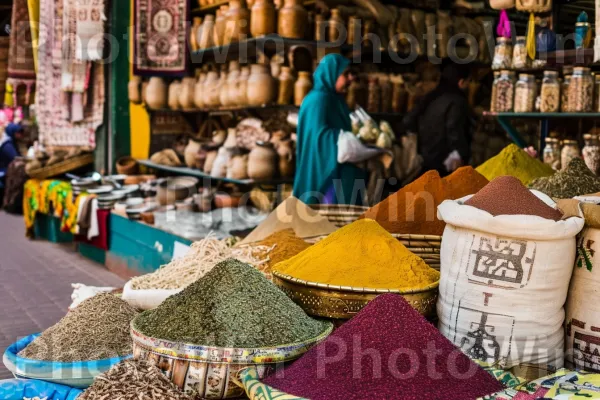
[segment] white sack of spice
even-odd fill
[[[206,274],[217,264],[229,258],[234,258],[260,269],[261,265],[267,263],[268,259],[258,259],[252,248],[234,247],[229,246],[230,239],[218,240],[211,232],[206,238],[193,243],[190,249],[186,255],[160,267],[157,271],[131,279],[125,286],[123,292],[123,299],[133,306],[143,310],[154,309],[170,296],[179,292]]]

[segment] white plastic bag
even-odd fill
[[[111,287],[99,287],[87,286],[83,284],[79,283],[70,284],[74,290],[71,296],[73,302],[69,307],[69,311],[75,308],[84,301],[100,293],[104,293],[111,292],[117,288]]]
[[[338,150],[337,159],[338,163],[359,163],[371,159],[385,152],[381,149],[369,147],[365,145],[351,132],[341,131],[338,140]]]
[[[144,310],[149,310],[157,307],[170,296],[178,293],[184,289],[152,289],[136,290],[132,288],[131,281],[128,281],[125,285],[123,291],[122,299],[128,302],[132,306]]]
[[[442,239],[440,293],[437,307],[440,331],[466,354],[481,361],[507,369],[518,366],[531,365],[549,369],[562,367],[564,360],[564,307],[575,257],[576,236],[583,226],[583,218],[574,217],[559,221],[553,221],[536,216],[522,215],[508,215],[494,216],[482,210],[462,204],[466,198],[455,201],[445,201],[438,208],[438,217],[447,223]],[[552,201],[545,196],[543,201]]]

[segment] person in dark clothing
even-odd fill
[[[16,123],[9,123],[5,129],[4,135],[0,141],[0,173],[1,177],[3,177],[9,165],[19,154],[16,141],[21,136],[23,129],[21,125]]]
[[[440,82],[434,90],[425,96],[422,100],[403,120],[404,128],[409,132],[416,132],[418,139],[419,154],[423,157],[423,171],[436,170],[443,176],[447,175],[459,167],[468,163],[471,155],[470,110],[467,97],[463,91],[468,87],[469,71],[468,66],[451,63],[445,66],[442,72]]]

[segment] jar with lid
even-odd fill
[[[595,76],[594,99],[594,112],[600,112],[600,74],[596,74]]]
[[[561,150],[560,143],[559,139],[551,138],[547,138],[545,142],[546,143],[545,147],[543,151],[543,162],[551,167],[555,170],[560,170],[561,166]]]
[[[504,69],[511,68],[512,64],[512,58],[513,54],[512,49],[512,43],[510,38],[500,37],[497,40],[497,42],[492,63],[492,69]]]
[[[511,112],[513,109],[514,101],[515,73],[511,71],[506,70],[502,70],[498,79],[496,86],[496,100],[495,102],[496,112]]]
[[[565,75],[561,84],[561,112],[569,112],[569,87],[571,79],[572,74],[567,74],[569,75]]]
[[[586,134],[582,137],[584,137],[585,144],[582,151],[583,158],[588,168],[596,175],[600,174],[600,139],[598,135],[590,134]]]
[[[521,69],[528,68],[530,65],[529,58],[527,53],[526,42],[526,36],[517,36],[515,44],[513,49],[512,60],[512,69]]]
[[[514,111],[518,113],[526,113],[534,111],[535,103],[537,94],[535,77],[530,74],[520,74],[517,82],[515,86]]]
[[[500,76],[500,71],[494,71],[493,75],[494,77],[491,93],[491,98],[490,111],[493,112],[497,112],[497,87]]]
[[[563,140],[563,146],[561,152],[561,169],[564,170],[568,165],[571,160],[575,158],[580,157],[581,154],[579,146],[576,140]]]
[[[541,97],[540,110],[542,112],[558,112],[560,107],[560,84],[558,80],[558,71],[544,71],[544,77],[542,83],[540,97]]]
[[[593,94],[594,84],[590,68],[584,67],[574,67],[569,85],[568,102],[568,111],[573,112],[591,112],[593,107]]]

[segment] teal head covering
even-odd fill
[[[305,98],[302,103],[299,114],[297,133],[297,170],[294,183],[294,196],[309,204],[319,203],[327,191],[334,187],[338,203],[351,204],[357,202],[356,195],[353,191],[356,182],[363,177],[361,170],[351,164],[337,164],[337,143],[340,131],[351,131],[350,111],[343,96],[336,91],[335,86],[337,80],[349,65],[351,61],[338,54],[329,54],[322,59],[314,73],[313,80],[313,88]]]

